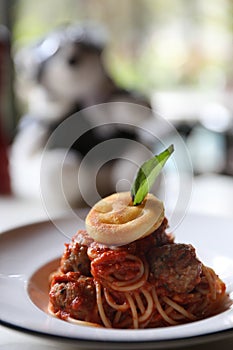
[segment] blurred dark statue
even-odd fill
[[[150,103],[138,93],[120,88],[108,74],[104,64],[103,55],[107,42],[102,28],[89,25],[73,25],[57,29],[38,42],[22,49],[15,55],[16,83],[16,94],[24,107],[25,113],[20,120],[16,136],[13,143],[11,155],[11,170],[12,186],[15,194],[25,197],[37,198],[41,197],[41,173],[43,177],[43,186],[46,190],[46,200],[57,203],[62,202],[64,196],[71,205],[79,204],[82,199],[78,183],[78,171],[82,161],[94,147],[108,140],[122,138],[143,143],[140,128],[147,119],[151,117],[150,110]],[[97,189],[102,196],[115,191],[114,185],[122,178],[130,180],[132,176],[126,169],[124,161],[117,160],[113,149],[112,158],[108,165],[103,165],[97,179]],[[71,146],[66,157],[66,148],[71,131],[68,127],[64,127],[50,146],[44,149],[50,137],[61,123],[78,111],[75,128],[87,130]],[[87,113],[83,113],[88,107],[103,104],[113,102],[112,108],[106,108],[106,113],[101,113],[103,127],[92,127],[91,117],[88,121]],[[120,142],[121,146],[122,157],[131,163],[137,159],[139,164],[144,160],[144,155],[129,144],[126,148]],[[97,175],[90,165],[87,171],[86,181],[92,181]],[[62,167],[63,179],[62,185],[58,179]],[[45,161],[46,169],[41,169],[42,156]],[[134,106],[145,106],[144,110]]]

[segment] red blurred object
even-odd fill
[[[6,142],[5,142],[1,128],[0,126],[0,194],[10,194],[11,190],[10,184],[10,180],[8,168],[7,146]]]
[[[3,126],[3,109],[2,107],[4,103],[4,88],[6,85],[7,78],[6,73],[6,67],[7,63],[10,58],[10,45],[9,36],[7,31],[5,27],[0,26],[0,194],[10,194],[11,190],[9,172],[8,167],[8,163],[7,146],[8,146]]]

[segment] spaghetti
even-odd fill
[[[200,262],[196,256],[194,248],[190,245],[175,243],[172,235],[166,233],[167,220],[165,217],[162,223],[152,234],[123,246],[111,247],[95,242],[85,230],[80,230],[66,246],[58,271],[53,274],[51,278],[49,312],[53,315],[72,323],[83,325],[102,326],[108,328],[131,328],[136,329],[177,325],[202,319],[216,314],[228,308],[230,302],[225,285],[212,269]]]

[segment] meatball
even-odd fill
[[[193,290],[198,283],[200,283],[201,279],[202,264],[197,258],[195,253],[195,249],[190,245],[182,244],[168,244],[160,247],[154,247],[149,251],[148,258],[151,270],[153,273],[157,286],[162,288],[166,291],[172,293],[187,293]]]
[[[73,238],[70,244],[66,244],[65,250],[61,260],[61,270],[64,274],[70,271],[75,272],[79,272],[85,276],[90,276],[90,260],[87,254],[88,245],[93,241],[87,234],[85,230],[79,230]]]
[[[49,295],[50,297],[50,302],[53,308],[54,312],[58,314],[61,318],[65,318],[69,316],[83,321],[100,322],[99,318],[96,305],[96,293],[93,278],[81,276],[77,273],[73,272],[68,273],[63,275],[55,276],[53,280]]]
[[[168,221],[165,217],[160,227],[151,234],[150,235],[138,240],[134,242],[136,245],[136,254],[147,254],[151,247],[158,247],[167,244],[171,244],[175,241],[173,235],[166,233],[166,229],[168,225]]]
[[[75,242],[79,243],[80,245],[89,247],[94,241],[88,234],[86,230],[78,230],[77,232],[72,239]]]

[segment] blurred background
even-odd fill
[[[152,109],[173,125],[182,137],[191,157],[193,172],[193,184],[181,176],[181,190],[171,176],[166,209],[177,200],[177,194],[186,197],[185,207],[178,218],[179,222],[186,213],[230,218],[230,227],[233,216],[233,0],[69,0],[0,0],[0,233],[17,226],[43,220],[64,214],[64,208],[58,206],[54,213],[37,200],[15,194],[12,187],[12,179],[9,172],[11,148],[14,144],[21,118],[28,112],[22,97],[28,94],[26,89],[18,87],[19,71],[16,64],[18,53],[25,48],[36,43],[52,31],[67,24],[87,22],[103,25],[106,31],[107,43],[102,57],[107,71],[120,88],[134,90],[146,97],[151,104]],[[24,162],[24,143],[42,135],[38,124],[33,134],[22,139],[22,148],[18,150],[22,157],[22,163],[19,157],[19,168],[31,178],[28,183],[24,181],[24,189],[29,191],[31,182],[39,177],[39,170],[32,161],[26,166]],[[8,348],[11,334],[1,327],[0,332],[0,344]],[[30,71],[30,60],[26,54],[24,64]],[[16,170],[14,180],[20,180],[20,174]],[[50,184],[52,188],[57,179],[55,175]],[[40,101],[35,98],[36,106],[40,109]],[[203,221],[197,220],[197,230]],[[22,342],[28,348],[26,337]],[[181,155],[179,148],[175,153]],[[86,176],[88,182],[91,176]],[[14,334],[11,339],[17,339]],[[190,228],[195,232],[196,228]]]
[[[136,90],[148,97],[154,109],[175,126],[184,139],[191,156],[195,178],[195,189],[191,206],[194,211],[209,213],[233,215],[233,94],[233,0],[205,0],[117,0],[46,0],[35,1],[25,0],[0,0],[1,46],[1,91],[1,164],[7,164],[7,158],[5,150],[12,143],[20,116],[25,112],[24,107],[15,95],[14,84],[17,73],[14,68],[14,57],[19,50],[44,36],[53,29],[68,23],[87,21],[101,24],[106,28],[108,43],[104,53],[104,61],[109,73],[121,88]],[[9,179],[2,165],[0,174],[2,194],[10,192]]]

